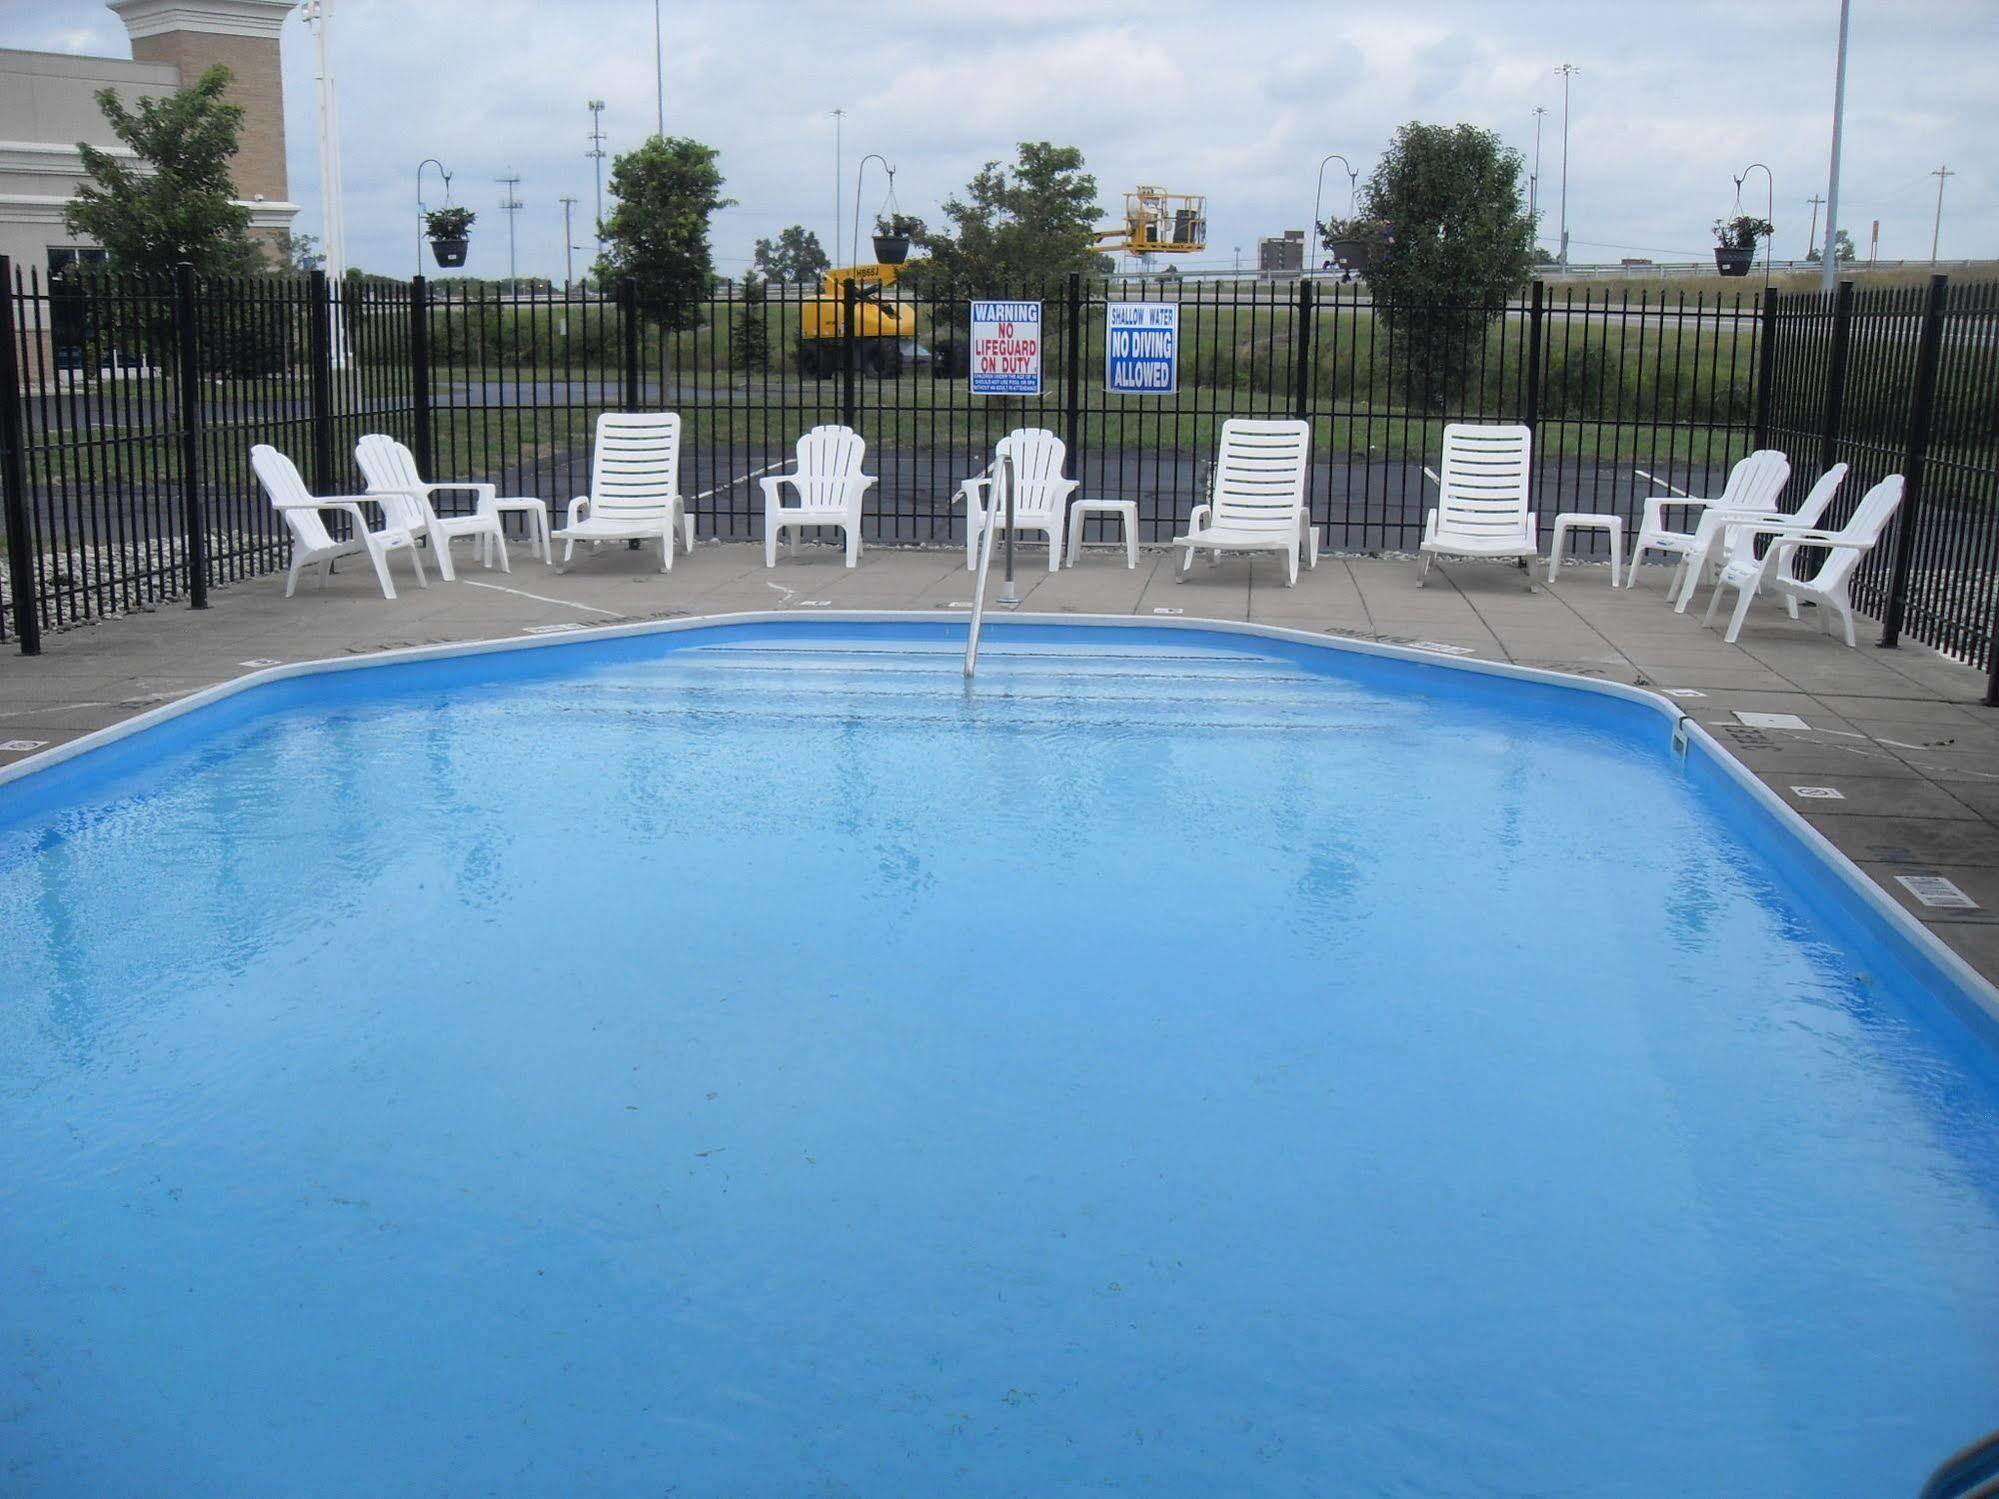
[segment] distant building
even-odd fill
[[[1304,268],[1305,244],[1306,238],[1304,230],[1288,229],[1279,236],[1259,238],[1257,245],[1258,273],[1300,273]]]
[[[288,198],[280,30],[296,0],[106,0],[127,27],[133,53],[131,60],[0,49],[0,250],[17,268],[46,274],[72,261],[102,254],[63,227],[63,209],[79,183],[87,180],[76,145],[80,141],[125,155],[93,98],[100,89],[114,88],[130,108],[140,99],[163,97],[193,82],[210,64],[223,63],[234,75],[228,97],[245,110],[240,150],[230,167],[237,198],[252,209],[252,233],[267,239],[290,227],[299,207]]]

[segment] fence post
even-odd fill
[[[1080,480],[1082,474],[1080,437],[1082,372],[1081,365],[1083,303],[1080,273],[1071,272],[1068,277],[1066,303],[1065,442],[1070,462],[1070,477]]]
[[[1294,417],[1299,420],[1310,420],[1310,408],[1313,329],[1313,292],[1311,279],[1301,275],[1297,297],[1294,381]]]
[[[1827,376],[1827,394],[1822,429],[1819,471],[1823,472],[1835,463],[1844,405],[1845,376],[1849,350],[1854,281],[1846,280],[1839,283],[1835,299],[1832,339]]]
[[[418,274],[411,279],[409,297],[409,340],[413,403],[413,445],[420,475],[434,475],[434,442],[432,412],[432,380],[429,329],[427,280]]]
[[[1897,648],[1904,617],[1914,543],[1921,516],[1924,470],[1933,424],[1934,402],[1939,372],[1943,320],[1947,304],[1948,277],[1940,274],[1930,277],[1929,295],[1920,334],[1903,469],[1905,484],[1903,501],[1895,524],[1896,542],[1879,647]]]
[[[331,360],[332,354],[330,294],[328,280],[323,268],[309,272],[310,383],[312,422],[313,484],[319,494],[335,493],[340,487],[335,474]]]
[[[182,260],[174,271],[174,319],[178,357],[178,414],[181,431],[182,501],[190,608],[207,609],[207,554],[205,517],[200,485],[201,462],[199,365],[195,276],[192,264]]]
[[[8,547],[8,565],[14,627],[22,655],[39,655],[41,648],[38,602],[35,595],[34,548],[29,525],[22,409],[26,394],[19,365],[19,330],[14,291],[14,271],[9,258],[0,254],[0,497],[3,501]]]
[[[1542,350],[1545,314],[1545,282],[1536,278],[1531,285],[1528,325],[1528,340],[1524,390],[1522,398],[1522,423],[1529,431],[1530,437],[1537,438],[1542,376]]]
[[[842,424],[850,428],[856,428],[857,396],[856,382],[858,354],[857,327],[857,290],[855,278],[850,277],[842,283],[843,349],[842,374]]]
[[[1755,428],[1754,447],[1761,451],[1769,446],[1774,391],[1775,359],[1778,295],[1774,287],[1765,286],[1762,302],[1759,355],[1754,424]]]
[[[640,406],[639,319],[638,300],[634,283],[628,280],[621,283],[619,293],[623,355],[623,403],[625,411],[636,412]]]

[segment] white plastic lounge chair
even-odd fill
[[[984,498],[993,483],[1002,456],[1012,457],[1014,481],[1013,516],[1015,533],[1029,531],[1045,534],[1049,542],[1049,572],[1056,572],[1061,565],[1068,502],[1079,481],[1063,477],[1066,449],[1062,441],[1046,429],[1022,429],[1011,431],[996,444],[994,465],[983,475],[963,481],[951,500],[967,506],[967,570],[976,570],[980,538],[987,525],[1000,523],[993,509],[987,508]]]
[[[692,551],[694,526],[678,488],[677,468],[681,423],[678,413],[604,413],[596,423],[590,494],[571,499],[566,526],[551,533],[566,543],[561,570],[566,571],[576,543],[660,538],[663,572],[672,570],[676,530],[684,534],[685,549]]]
[[[366,555],[370,559],[386,599],[397,597],[386,563],[389,551],[408,549],[420,586],[428,586],[414,536],[408,528],[392,524],[370,530],[363,504],[375,502],[368,496],[313,497],[290,459],[270,445],[258,444],[251,448],[252,469],[286,524],[292,538],[292,559],[286,576],[285,597],[293,597],[298,576],[307,565],[322,565],[321,587],[331,573],[333,563],[343,557]],[[333,509],[345,511],[354,519],[354,538],[343,541],[333,539],[318,512]]]
[[[1183,550],[1177,581],[1184,581],[1198,548],[1209,549],[1217,560],[1223,551],[1277,551],[1286,558],[1288,587],[1296,583],[1300,550],[1306,550],[1309,564],[1316,566],[1317,545],[1306,504],[1310,438],[1309,423],[1297,420],[1229,419],[1221,428],[1218,461],[1211,479],[1208,501],[1192,508],[1186,533],[1172,539]]]
[[[1830,634],[1834,617],[1839,619],[1848,648],[1856,645],[1849,588],[1851,579],[1864,555],[1879,543],[1903,499],[1904,476],[1891,474],[1865,493],[1846,525],[1837,531],[1790,526],[1777,519],[1745,522],[1745,529],[1771,537],[1769,547],[1761,560],[1753,556],[1753,548],[1745,545],[1725,566],[1702,623],[1711,624],[1719,608],[1724,588],[1735,587],[1739,595],[1724,638],[1736,642],[1750,604],[1760,589],[1767,586],[1782,594],[1790,616],[1797,618],[1799,602],[1812,602],[1820,608],[1823,626]],[[1831,552],[1810,578],[1799,578],[1795,571],[1796,552],[1803,546]]]
[[[475,483],[427,483],[420,478],[413,454],[403,444],[384,434],[365,434],[354,450],[370,496],[377,498],[390,522],[414,533],[427,534],[432,555],[444,581],[456,581],[449,542],[461,536],[473,539],[487,568],[491,568],[496,553],[501,570],[511,572],[500,516],[494,506],[497,496],[495,485]],[[472,515],[439,517],[429,496],[436,490],[473,490],[477,508]]]
[[[845,535],[847,568],[855,568],[860,551],[863,499],[877,478],[860,472],[866,449],[865,439],[846,426],[828,424],[814,427],[796,443],[796,467],[792,473],[760,478],[765,500],[765,547],[767,568],[775,566],[779,531],[787,531],[788,550],[796,552],[796,530],[813,525],[839,526]],[[778,492],[786,483],[794,487],[800,500],[796,506],[783,506]]]
[[[1675,612],[1684,613],[1704,577],[1717,576],[1746,546],[1753,557],[1756,537],[1766,533],[1754,532],[1739,522],[1770,519],[1803,529],[1817,527],[1835,498],[1849,467],[1839,462],[1820,476],[1796,511],[1786,516],[1782,511],[1734,511],[1712,506],[1703,510],[1694,534],[1694,544],[1675,603]]]
[[[1649,550],[1667,551],[1675,556],[1679,564],[1669,583],[1666,597],[1673,600],[1681,586],[1688,558],[1698,543],[1706,544],[1696,531],[1679,531],[1665,525],[1664,511],[1673,507],[1710,508],[1767,514],[1774,512],[1790,471],[1788,459],[1778,450],[1757,450],[1738,462],[1731,470],[1721,496],[1710,498],[1668,495],[1649,497],[1645,502],[1642,524],[1632,550],[1624,586],[1635,589],[1644,553]]]
[[[1530,509],[1531,431],[1522,425],[1452,423],[1444,429],[1438,505],[1426,514],[1418,582],[1423,587],[1432,559],[1437,556],[1534,560],[1538,554],[1537,516]],[[1528,590],[1532,590],[1532,570],[1525,571]]]

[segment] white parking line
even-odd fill
[[[488,588],[540,602],[562,606],[615,618],[623,617],[617,612],[571,601],[541,595],[496,584],[461,578],[460,581],[469,586]]]
[[[1645,470],[1634,468],[1634,474],[1656,486],[1664,488],[1676,495],[1687,498],[1692,498],[1689,492],[1654,476]]]

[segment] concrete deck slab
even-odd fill
[[[1051,574],[1039,548],[1017,553],[1015,574],[1025,610],[1261,621],[1350,637],[1437,645],[1612,681],[1704,694],[1680,699],[1687,711],[1979,970],[1999,980],[1999,712],[1981,707],[1982,676],[1917,644],[1881,652],[1869,627],[1855,651],[1775,608],[1757,608],[1737,646],[1662,602],[1665,569],[1649,569],[1639,590],[1612,589],[1603,566],[1566,567],[1552,588],[1538,569],[1530,593],[1518,571],[1494,564],[1439,564],[1420,590],[1411,558],[1326,555],[1287,589],[1277,558],[1198,560],[1185,583],[1174,581],[1177,552],[1153,546],[1128,570],[1116,552],[1087,552],[1080,566]],[[870,547],[851,571],[838,547],[808,544],[767,570],[760,545],[703,543],[662,575],[656,553],[607,545],[562,573],[515,551],[511,573],[464,565],[459,582],[418,589],[406,566],[395,570],[399,598],[384,601],[366,568],[344,567],[323,590],[308,584],[288,602],[276,577],[215,589],[205,612],[171,605],[48,637],[41,657],[0,654],[0,742],[62,742],[269,662],[345,656],[404,646],[519,635],[543,628],[779,608],[808,614],[818,606],[938,612],[973,596],[961,549]],[[1944,874],[1979,904],[1972,913],[1923,907],[1894,877],[1915,872]],[[1736,711],[1799,714],[1810,730],[1746,729]],[[1792,786],[1833,787],[1840,799],[1799,796]],[[0,765],[29,752],[0,749]]]

